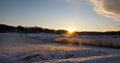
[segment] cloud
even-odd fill
[[[113,26],[119,28],[120,28],[120,26]]]
[[[108,17],[114,19],[118,21],[120,21],[120,0],[89,0],[93,5],[95,10],[97,13]]]

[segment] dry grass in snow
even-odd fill
[[[103,47],[116,48],[120,48],[120,42],[117,42],[113,40],[110,38],[108,39],[107,37],[107,40],[96,38],[95,38],[92,40],[85,39],[83,38],[69,37],[58,37],[60,38],[55,38],[55,41],[59,43],[69,44],[74,45],[87,45],[98,46]]]

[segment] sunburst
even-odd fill
[[[68,30],[69,35],[70,34],[73,34],[75,32],[74,28],[70,27]]]

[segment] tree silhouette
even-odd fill
[[[10,32],[14,32],[25,33],[40,33],[41,32],[46,33],[50,33],[63,34],[67,33],[67,31],[65,30],[57,30],[45,28],[35,26],[33,27],[24,27],[20,25],[18,26],[12,26],[4,24],[0,24],[0,33]],[[110,31],[108,32],[76,32],[76,34],[81,35],[119,35],[120,37],[120,31]]]

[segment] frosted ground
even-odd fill
[[[120,63],[120,49],[108,48],[99,47],[87,46],[72,45],[62,44],[56,42],[53,40],[57,37],[60,37],[60,35],[53,34],[37,33],[26,34],[14,33],[0,33],[0,63]],[[120,42],[120,37],[114,36],[79,36],[81,37],[88,41],[93,40],[93,38],[99,38],[104,40],[108,40],[104,38],[109,38],[116,42]]]

